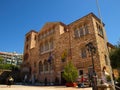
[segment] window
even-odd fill
[[[104,55],[106,65],[108,65],[108,62],[107,57],[108,56]]]
[[[83,75],[83,70],[79,70],[79,75]]]
[[[40,35],[40,39],[44,38],[43,37],[43,35]]]
[[[29,41],[30,40],[30,36],[29,34],[26,38],[26,41]]]
[[[48,71],[48,64],[46,60],[44,62],[44,71]]]
[[[84,34],[83,28],[81,26],[79,33],[80,31],[80,36],[83,36]]]
[[[88,34],[89,34],[88,26],[86,25],[84,25],[85,35]]]
[[[34,40],[36,40],[36,34],[34,37]]]
[[[50,47],[49,45],[51,51],[52,48],[53,50],[53,41],[52,39],[49,43]]]
[[[47,32],[45,32],[45,37],[47,37]]]
[[[41,53],[44,52],[44,47],[42,43],[40,46],[40,51]]]
[[[46,35],[46,34],[44,32],[43,37],[44,39]]]
[[[87,57],[86,50],[87,49],[82,48],[81,51],[81,56],[82,58],[86,58]]]
[[[77,28],[75,31],[74,29],[74,34],[77,39],[79,36],[79,32]]]
[[[44,37],[43,36],[41,33],[38,37],[39,41],[40,40]]]
[[[102,26],[100,26],[97,22],[96,24],[98,32],[99,35],[103,37],[104,35]]]
[[[83,25],[85,26],[82,26],[74,30],[75,39],[76,38],[78,38],[83,36],[87,34],[89,34],[88,26],[87,25]]]
[[[49,31],[47,31],[46,35],[48,36],[49,35]]]
[[[41,61],[39,63],[39,73],[43,72],[43,65]]]
[[[50,34],[53,34],[54,32],[53,28],[51,31],[50,29]]]
[[[45,51],[48,51],[49,49],[49,43],[47,41],[45,44]]]
[[[53,49],[54,48],[53,41],[53,40],[48,41],[44,42],[46,43],[40,44],[40,53],[43,53]]]
[[[51,60],[51,66],[49,63],[50,67],[50,70],[53,70],[54,68],[54,59]]]
[[[102,27],[99,27],[99,33],[102,37],[103,35],[103,31]]]
[[[36,67],[36,62],[34,62],[34,67]]]

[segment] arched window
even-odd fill
[[[51,65],[50,69],[53,70],[54,68],[54,59],[51,60],[51,64],[50,67]]]
[[[98,34],[103,37],[104,37],[103,28],[101,25],[96,22],[97,30],[98,30]]]
[[[44,62],[44,71],[48,71],[48,63],[46,59]]]
[[[79,32],[78,28],[74,30],[75,39],[76,37],[77,39],[80,35],[79,36]]]
[[[88,34],[89,34],[88,25],[84,24],[86,25],[84,25],[85,35]]]
[[[81,48],[81,56],[82,58],[86,58],[87,56],[86,49],[85,48]]]
[[[41,61],[39,63],[39,73],[43,72],[43,65]]]
[[[40,47],[40,53],[42,53],[46,50],[45,49],[44,43],[41,43],[39,47]]]
[[[108,63],[107,56],[105,54],[104,57],[106,65],[108,65]]]
[[[47,40],[45,43],[45,51],[48,51],[49,49],[49,44]]]
[[[49,44],[49,48],[50,50],[53,49],[54,45],[53,44],[53,39],[50,39]]]
[[[81,27],[79,31],[80,35],[81,36],[85,35],[84,34],[83,28]]]
[[[85,25],[81,25],[81,26],[75,28],[74,33],[75,38],[79,38],[87,34],[89,34],[88,25],[86,23]]]

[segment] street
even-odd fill
[[[13,85],[10,87],[5,86],[7,85],[0,85],[0,90],[27,90],[25,89],[32,90],[92,90],[92,88],[81,88],[73,87],[59,86],[31,86],[17,85]]]

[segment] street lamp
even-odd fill
[[[86,44],[86,47],[91,56],[92,62],[93,71],[92,74],[92,90],[97,90],[97,84],[96,75],[94,63],[94,58],[93,57],[96,52],[96,48],[94,46],[92,42],[88,42],[90,43]]]
[[[113,89],[114,90],[115,90],[115,86],[112,73],[112,69],[109,58],[108,59],[108,64],[110,68],[110,73],[111,81]],[[98,8],[98,13],[100,20],[100,22],[103,28],[103,31],[105,31],[102,21],[102,19],[100,9],[99,5],[98,0],[96,0],[97,10]],[[105,41],[106,45],[105,45],[107,53],[109,54],[107,46],[107,38],[105,37],[106,40]],[[104,34],[104,36],[105,36],[105,35]]]
[[[53,60],[52,62],[53,58],[51,51],[49,54],[48,62],[50,66],[49,70],[50,78],[49,76],[50,80],[50,86],[52,82],[52,64]]]

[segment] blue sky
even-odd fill
[[[18,53],[23,53],[24,45],[25,34],[31,30],[34,30],[39,31],[46,22],[51,22],[60,21],[66,24],[68,24],[92,12],[97,16],[98,16],[98,12],[96,4],[96,0],[0,0],[0,51],[7,52],[12,52],[16,51]],[[100,9],[101,11],[102,19],[106,26],[105,27],[107,35],[108,41],[113,44],[117,44],[117,42],[120,38],[120,33],[119,29],[120,23],[120,9],[120,0],[98,0],[99,2]]]

